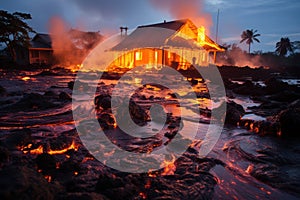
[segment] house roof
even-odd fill
[[[39,33],[34,36],[34,37],[30,42],[30,48],[37,48],[52,49],[52,42],[51,38],[49,34],[45,34]]]
[[[189,20],[187,19],[182,19],[184,20],[179,20],[167,22],[166,21],[161,23],[146,25],[138,26],[138,28],[152,27],[163,28],[170,29],[176,31],[177,31]]]
[[[136,30],[133,31],[130,35],[125,38],[118,44],[111,49],[113,51],[123,51],[144,48],[160,48],[168,46],[176,47],[181,48],[204,49],[209,50],[219,50],[223,48],[221,47],[212,40],[205,34],[205,43],[200,46],[197,42],[197,34],[198,28],[193,24],[191,20],[187,19],[182,19],[184,20],[179,20],[173,21],[154,24],[138,26]],[[187,25],[189,29],[193,32],[194,36],[188,39],[184,38],[177,34],[181,29],[184,25]]]

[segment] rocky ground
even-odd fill
[[[211,156],[201,158],[193,144],[177,161],[166,160],[168,166],[158,171],[150,171],[146,173],[133,174],[121,172],[110,168],[95,159],[83,145],[74,126],[71,108],[71,94],[74,82],[69,81],[61,85],[52,85],[49,90],[27,93],[19,90],[22,94],[8,90],[4,86],[0,86],[1,117],[0,128],[0,199],[7,199],[212,199],[215,194],[215,188],[221,181],[210,172],[214,167],[219,166],[228,169],[233,169],[232,166],[218,158]],[[233,78],[232,69],[238,74],[239,69],[225,68],[220,70],[223,78],[228,98],[227,113],[225,123],[228,130],[242,127],[261,137],[290,138],[295,141],[299,138],[300,108],[300,87],[287,84],[281,81],[279,77],[266,70],[251,70],[251,80],[243,76]],[[259,152],[266,157],[253,158],[243,152],[241,153],[255,164],[247,170],[252,177],[272,187],[281,189],[299,197],[299,182],[284,176],[284,172],[277,170],[281,162],[296,165],[300,163],[297,159],[292,162],[288,159],[273,165],[265,165],[264,159],[275,159],[276,155],[268,150]],[[181,125],[180,118],[167,114],[167,125],[162,133],[155,135],[142,142],[134,137],[120,144],[125,150],[137,152],[146,152],[162,145],[167,145],[178,133]],[[111,94],[101,93],[94,100],[98,122],[111,140],[118,140],[121,132],[117,127],[116,122],[111,110]],[[258,121],[241,118],[248,112],[240,105],[233,101],[236,96],[248,96],[254,101],[261,102],[259,106],[251,107],[251,113],[266,117],[266,120]],[[136,123],[142,125],[147,123],[150,119],[147,106],[142,106],[134,101],[130,101],[130,114]],[[33,76],[56,76],[60,73],[64,74],[67,72],[44,71]],[[232,148],[233,140],[222,149],[226,153],[241,150]],[[138,100],[163,100],[156,97],[138,96]],[[104,74],[105,78],[111,80],[119,79],[117,74]],[[70,126],[69,130],[51,129],[58,124],[63,127]],[[201,109],[202,115],[210,118],[210,111],[206,109]],[[100,88],[107,90],[112,85],[100,83]],[[81,90],[88,89],[88,83],[81,82]],[[88,126],[89,122],[84,121],[82,128]],[[238,78],[242,83],[234,82]],[[124,113],[120,106],[119,113]],[[288,182],[293,185],[287,188]],[[156,120],[160,120],[159,116]]]

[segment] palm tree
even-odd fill
[[[281,56],[285,56],[288,52],[292,52],[293,54],[293,43],[291,42],[290,41],[288,37],[284,37],[286,38],[281,38],[281,40],[280,41],[276,43],[276,48],[275,52],[279,55]]]
[[[250,53],[251,43],[253,43],[255,41],[259,43],[261,42],[255,37],[257,37],[261,35],[257,33],[257,30],[250,29],[252,30],[246,29],[248,30],[243,31],[241,35],[241,39],[242,38],[240,42],[241,43],[245,41],[247,42],[245,43],[249,45],[249,55]]]

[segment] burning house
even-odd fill
[[[225,50],[221,46],[216,43],[205,34],[205,27],[197,27],[189,18],[184,20],[179,20],[154,24],[140,26],[127,36],[127,29],[125,34],[121,34],[122,41],[111,49],[111,50],[115,52],[115,60],[110,66],[112,69],[117,68],[132,68],[136,66],[141,66],[158,67],[164,65],[170,66],[178,70],[181,69],[186,70],[192,65],[207,66],[210,64],[215,62],[216,53]],[[193,63],[188,62],[192,59]]]

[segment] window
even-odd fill
[[[140,61],[142,60],[142,52],[141,51],[137,51],[135,54],[135,60]]]
[[[159,51],[155,50],[155,63],[159,62],[158,61],[158,52]]]
[[[168,51],[168,59],[172,58],[171,57],[171,53],[172,52]]]

